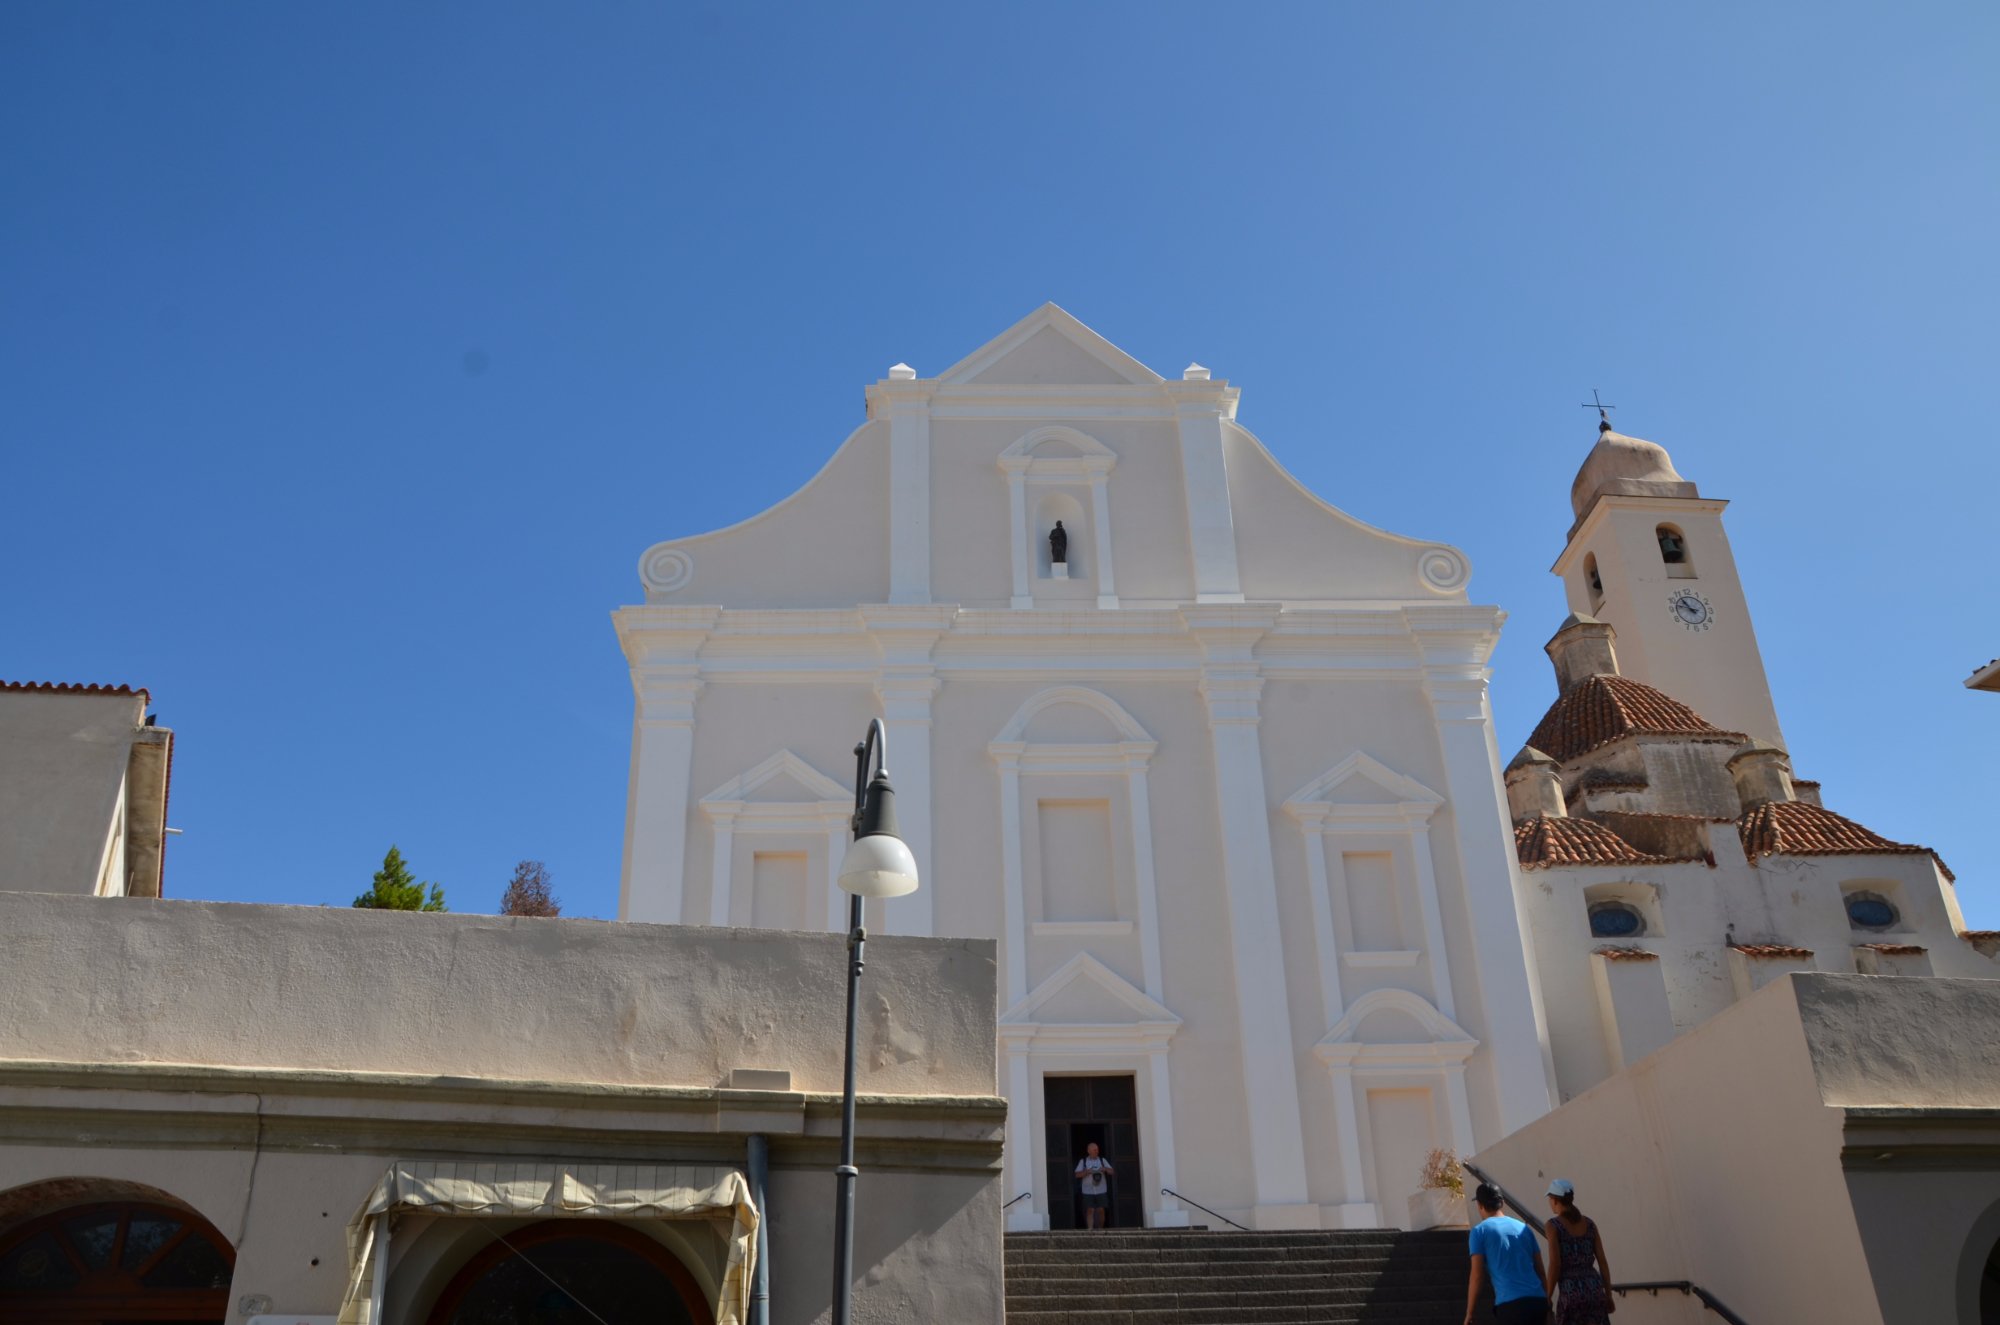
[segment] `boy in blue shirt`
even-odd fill
[[[1502,1199],[1496,1187],[1483,1183],[1476,1188],[1475,1199],[1485,1218],[1470,1231],[1471,1272],[1464,1325],[1472,1325],[1476,1304],[1485,1276],[1492,1276],[1495,1319],[1506,1325],[1545,1325],[1549,1306],[1541,1258],[1534,1232],[1523,1222],[1500,1214]]]

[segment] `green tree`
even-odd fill
[[[370,891],[357,896],[352,905],[356,908],[384,909],[408,911],[443,912],[447,910],[441,886],[435,883],[420,883],[415,880],[397,847],[392,845],[385,857],[382,869],[374,874]]]

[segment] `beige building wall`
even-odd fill
[[[332,1316],[348,1275],[345,1225],[389,1166],[398,1161],[742,1165],[749,1134],[770,1137],[773,1321],[803,1324],[826,1316],[842,1052],[845,946],[837,935],[139,900],[110,907],[85,898],[0,894],[0,931],[10,936],[0,998],[17,1013],[0,1026],[0,1230],[37,1211],[41,1184],[66,1179],[78,1198],[150,1188],[201,1213],[238,1248],[232,1299],[269,1298],[273,1311]],[[995,1096],[992,944],[885,936],[870,942],[860,1068],[858,1312],[888,1321],[1000,1320],[999,1162],[1004,1103]],[[405,1216],[391,1227],[390,1324],[420,1321],[446,1278],[491,1236],[476,1220]],[[723,1242],[705,1222],[638,1221],[711,1291],[721,1275]],[[739,1068],[789,1071],[789,1089],[738,1090],[731,1079]]]
[[[1476,1162],[1539,1211],[1549,1179],[1573,1180],[1579,1206],[1599,1222],[1616,1281],[1690,1280],[1710,1290],[1748,1321],[1821,1321],[1846,1325],[1979,1325],[1974,1274],[1968,1308],[1966,1265],[1984,1266],[2000,1235],[2000,1053],[2000,982],[1814,974],[1784,978],[1477,1156]]]
[[[125,688],[0,683],[0,889],[109,896],[156,896],[160,893],[172,731],[146,724],[147,692]]]

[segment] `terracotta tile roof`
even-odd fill
[[[1562,763],[1627,736],[1637,734],[1674,735],[1742,743],[1748,737],[1713,726],[1686,705],[1645,684],[1618,675],[1602,674],[1585,678],[1570,686],[1551,706],[1527,742]]]
[[[1908,944],[1876,943],[1867,943],[1854,946],[1885,955],[1921,955],[1926,953],[1927,949],[1921,946]]]
[[[1608,828],[1586,819],[1542,815],[1522,820],[1515,825],[1517,855],[1523,868],[1544,868],[1553,866],[1660,863],[1665,859],[1641,852]]]
[[[1811,950],[1795,946],[1772,944],[1730,944],[1730,949],[1749,957],[1766,958],[1801,959],[1811,958],[1814,954]]]
[[[1970,930],[1961,932],[1960,937],[1969,940],[1983,940],[2000,939],[2000,930]]]
[[[143,688],[136,689],[127,685],[114,685],[38,682],[20,682],[0,680],[0,691],[62,693],[90,693],[145,696],[150,699],[149,692]]]
[[[1745,855],[1753,860],[1760,855],[1910,854],[1931,854],[1948,880],[1955,877],[1930,848],[1891,841],[1832,811],[1803,801],[1773,802],[1755,806],[1739,820],[1739,831]]]
[[[1641,948],[1604,946],[1595,949],[1595,954],[1611,961],[1654,961],[1659,960],[1658,954]]]

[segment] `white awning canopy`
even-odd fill
[[[400,1161],[391,1165],[346,1228],[350,1260],[348,1287],[339,1317],[339,1325],[377,1325],[385,1284],[376,1281],[386,1262],[386,1218],[398,1212],[425,1212],[442,1216],[508,1218],[703,1219],[726,1225],[727,1261],[714,1313],[716,1325],[744,1325],[759,1217],[743,1172],[732,1166]]]

